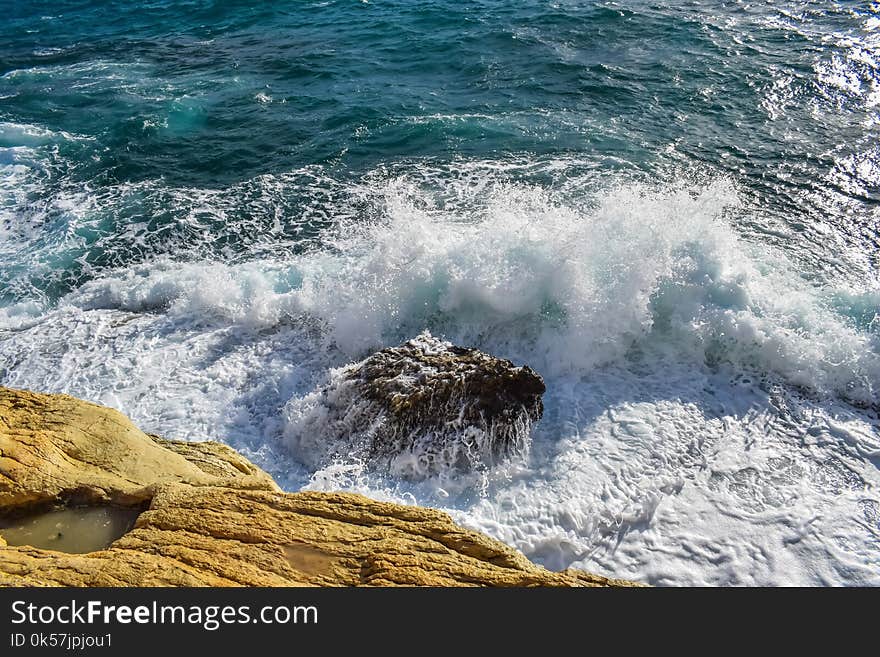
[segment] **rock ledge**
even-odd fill
[[[62,395],[45,395],[0,387],[0,515],[66,503],[110,503],[144,508],[133,529],[104,550],[83,554],[70,554],[26,546],[11,547],[0,538],[0,586],[339,586],[366,585],[451,586],[625,586],[631,583],[578,571],[550,572],[528,561],[522,554],[495,540],[455,525],[447,514],[431,509],[378,502],[352,493],[281,492],[271,478],[233,450],[218,443],[176,443],[145,434],[117,411]]]

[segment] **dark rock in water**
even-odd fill
[[[520,367],[474,349],[461,348],[425,333],[399,346],[381,350],[361,362],[333,371],[329,386],[288,406],[287,440],[299,458],[308,465],[319,468],[334,460],[364,459],[374,466],[386,466],[394,473],[413,478],[450,470],[472,470],[527,451],[531,426],[542,416],[545,386],[540,376],[527,366]]]

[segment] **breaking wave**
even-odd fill
[[[713,366],[726,364],[777,375],[797,386],[869,405],[876,397],[880,378],[876,292],[841,289],[805,280],[786,260],[784,254],[740,239],[726,217],[738,207],[735,189],[723,180],[697,189],[682,184],[663,189],[636,184],[614,186],[577,206],[540,187],[506,184],[455,188],[459,195],[442,203],[408,180],[387,181],[381,195],[383,210],[372,222],[339,221],[323,233],[322,246],[301,255],[231,264],[160,259],[88,281],[61,302],[85,309],[114,308],[135,312],[158,311],[185,318],[258,328],[308,321],[321,328],[323,344],[353,359],[427,328],[446,338],[529,363],[548,376],[582,372],[620,360],[658,356]]]

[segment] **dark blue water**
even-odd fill
[[[462,520],[508,541],[551,567],[585,566],[658,583],[879,583],[880,551],[877,399],[880,379],[880,10],[871,2],[328,1],[324,2],[0,2],[0,384],[69,392],[118,407],[152,430],[183,438],[219,437],[248,453],[288,486],[342,487],[449,508]],[[547,411],[522,470],[482,481],[414,485],[362,473],[345,464],[317,473],[302,470],[283,447],[297,414],[312,412],[307,395],[335,367],[425,329],[535,365],[548,379]],[[826,519],[818,530],[800,527],[810,514]]]

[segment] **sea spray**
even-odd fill
[[[637,184],[615,185],[577,204],[541,188],[488,181],[479,186],[447,185],[444,205],[436,206],[427,190],[396,177],[371,192],[381,211],[375,220],[352,223],[341,220],[323,234],[324,248],[278,259],[258,259],[236,265],[161,260],[112,272],[81,286],[62,301],[84,309],[117,308],[135,312],[161,311],[179,319],[255,329],[308,324],[321,334],[322,347],[351,360],[429,329],[458,344],[468,344],[556,375],[582,373],[638,354],[688,360],[696,366],[724,364],[777,375],[803,388],[870,405],[880,384],[880,357],[877,353],[876,294],[857,297],[860,324],[840,301],[850,295],[845,290],[804,280],[780,251],[739,239],[724,215],[738,204],[735,188],[723,180],[699,189],[682,184],[660,188]],[[7,312],[17,322],[22,311]]]

